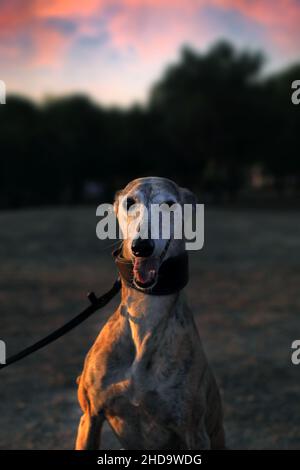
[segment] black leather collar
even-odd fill
[[[187,251],[177,256],[166,259],[161,265],[158,274],[158,280],[154,287],[147,289],[141,289],[133,283],[133,263],[122,258],[121,248],[112,253],[122,280],[130,287],[149,295],[169,295],[177,292],[183,289],[187,285],[189,278],[189,264]]]

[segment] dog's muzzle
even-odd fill
[[[189,261],[187,251],[177,256],[169,258],[162,262],[158,272],[158,275],[156,284],[148,289],[138,287],[133,281],[134,277],[133,268],[134,267],[132,261],[125,259],[122,255],[122,250],[121,248],[113,252],[113,256],[121,277],[125,284],[130,287],[149,295],[169,295],[177,292],[183,289],[187,285],[189,278]]]

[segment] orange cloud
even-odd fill
[[[102,5],[105,4],[105,0],[54,0],[37,0],[35,3],[35,15],[38,17],[69,17],[78,16],[82,17],[89,16],[101,9]]]

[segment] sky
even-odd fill
[[[0,79],[5,81],[8,93],[21,93],[37,99],[76,92],[85,93],[103,104],[127,106],[145,100],[151,86],[161,75],[166,66],[178,59],[180,47],[187,44],[204,52],[212,43],[221,38],[229,39],[238,46],[265,50],[271,69],[281,67],[300,57],[300,0],[0,0]]]

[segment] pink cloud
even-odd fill
[[[0,36],[12,30],[16,30],[29,21],[32,17],[32,3],[30,0],[27,2],[12,2],[6,1],[1,3],[0,18]]]
[[[140,59],[145,60],[152,60],[170,54],[174,54],[178,46],[183,42],[196,39],[195,24],[193,18],[193,13],[189,9],[181,11],[180,18],[180,22],[178,16],[178,10],[168,9],[162,11],[161,5],[157,8],[141,6],[124,10],[114,17],[113,17],[108,25],[108,30],[110,34],[113,46],[121,50],[126,51],[132,49],[137,53]],[[128,0],[129,4],[131,2],[135,3],[135,0]]]
[[[72,43],[72,37],[66,37],[62,34],[50,28],[36,27],[32,32],[33,50],[26,66],[33,67],[43,67],[58,68],[62,66],[67,52]]]
[[[111,95],[121,96],[124,78],[126,88],[132,92],[142,82],[145,87],[176,54],[179,46],[186,43],[202,48],[223,34],[222,23],[218,29],[210,23],[205,15],[208,8],[210,15],[224,11],[229,19],[231,12],[238,12],[249,25],[250,35],[253,24],[261,27],[267,40],[262,46],[268,47],[270,52],[282,58],[294,57],[299,53],[300,33],[300,0],[92,0],[1,0],[0,5],[0,63],[14,70],[18,66],[21,76],[26,67],[28,75],[32,70],[45,69],[54,75],[60,70],[70,88],[75,80],[71,68],[76,62],[76,48],[85,43],[80,50],[80,59],[88,64],[88,70],[93,69],[97,83],[97,70],[103,77],[103,71],[113,78],[116,74],[116,66],[120,72],[118,81],[108,81],[109,85],[107,90],[103,84],[104,90]],[[105,53],[100,38],[105,36]],[[118,62],[110,59],[111,56],[124,59]],[[89,44],[93,45],[85,56],[85,48],[89,48]],[[93,80],[88,73],[88,83]],[[68,23],[72,24],[71,29],[67,29]]]
[[[8,0],[1,3],[0,26],[0,37],[4,37],[8,49],[14,33],[25,31],[34,44],[33,53],[36,57],[30,63],[51,66],[56,66],[63,54],[67,54],[69,49],[78,38],[78,34],[86,34],[97,37],[98,30],[95,24],[95,15],[100,20],[102,14],[111,38],[111,46],[126,54],[127,50],[133,50],[144,60],[151,60],[171,54],[184,42],[191,42],[200,46],[218,32],[210,31],[204,20],[201,25],[200,13],[206,6],[226,10],[234,10],[263,26],[274,45],[287,51],[294,50],[300,37],[300,3],[296,0],[227,0],[115,0],[113,6],[118,7],[112,15],[105,17],[105,11],[112,6],[111,0],[25,0]],[[78,33],[70,37],[56,31],[43,23],[47,18],[74,19],[78,22]]]
[[[28,60],[29,66],[55,67],[62,63],[62,59],[81,34],[96,37],[99,31],[95,24],[95,14],[101,20],[101,14],[106,8],[111,7],[111,0],[52,0],[27,0],[25,9],[21,0],[16,0],[18,9],[15,2],[10,8],[8,1],[4,3],[9,14],[6,16],[6,24],[9,24],[9,36],[5,39],[9,41],[12,30],[16,33],[25,30],[28,37],[33,42],[33,48],[31,56]],[[182,0],[174,0],[171,5],[169,0],[116,0],[115,5],[119,7],[113,15],[106,20],[106,27],[111,39],[111,47],[117,49],[120,54],[125,53],[129,49],[133,49],[144,60],[162,57],[175,51],[177,47],[184,40],[192,40],[196,37],[193,25],[193,14],[195,3]],[[67,36],[55,30],[44,22],[48,19],[74,19],[78,24],[78,31],[71,36]],[[196,0],[197,5],[203,0]]]
[[[226,9],[234,9],[239,11],[248,17],[267,26],[288,26],[298,21],[300,16],[300,5],[298,0],[263,0],[265,1],[257,0],[213,0],[216,5]]]
[[[119,4],[123,6],[116,16],[107,24],[114,45],[122,50],[135,49],[141,56],[151,58],[173,52],[181,44],[185,42],[191,42],[199,46],[213,35],[218,36],[218,31],[209,31],[204,19],[201,24],[201,13],[207,7],[213,7],[217,9],[228,11],[237,11],[247,19],[260,25],[264,30],[269,41],[279,53],[295,54],[299,49],[300,37],[300,0],[193,0],[189,1],[184,0],[130,0],[120,0]]]
[[[299,0],[248,0],[213,0],[215,5],[226,10],[231,9],[238,11],[247,18],[252,20],[265,27],[268,34],[273,43],[286,51],[294,51],[299,50],[300,36],[300,4]]]

